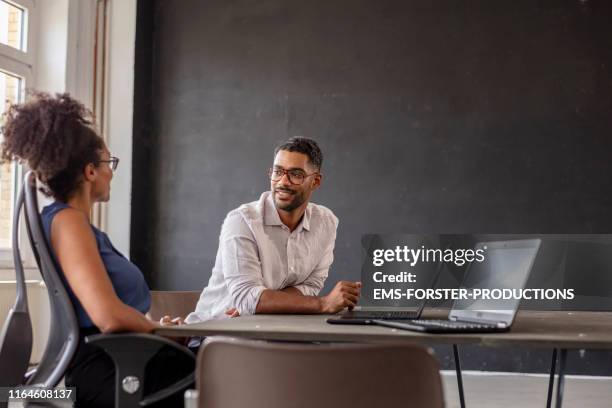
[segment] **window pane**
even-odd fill
[[[11,237],[12,209],[14,197],[14,176],[16,169],[15,163],[8,163],[0,165],[0,248],[9,248],[11,245]],[[18,77],[0,71],[0,112],[4,112],[10,104],[21,102],[22,90],[22,79]],[[4,118],[0,119],[1,126]]]
[[[0,0],[0,42],[23,51],[25,47],[23,43],[23,32],[24,10],[6,2],[5,0]]]

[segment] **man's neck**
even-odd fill
[[[295,230],[301,221],[303,217],[308,204],[307,201],[300,206],[291,211],[290,212],[278,209],[277,210],[282,223],[288,227],[291,231]]]

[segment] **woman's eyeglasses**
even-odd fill
[[[115,157],[110,157],[110,159],[108,160],[100,160],[101,163],[109,163],[109,166],[112,171],[114,171],[117,169],[119,162],[119,158]]]

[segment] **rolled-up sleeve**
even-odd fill
[[[263,282],[262,269],[257,245],[252,233],[239,213],[229,214],[223,225],[220,240],[224,280],[234,305],[242,315],[249,315],[254,314],[262,292],[266,289]]]
[[[333,254],[337,231],[338,220],[334,215],[326,234],[327,244],[322,256],[311,274],[301,283],[295,286],[304,296],[317,296],[323,287],[329,273],[330,266],[332,265],[334,258]]]

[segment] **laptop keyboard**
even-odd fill
[[[391,319],[395,320],[408,319],[414,319],[416,316],[416,312],[410,311],[388,311],[384,312],[380,311],[354,311],[347,314],[347,317],[359,319],[359,318],[370,319],[374,320],[375,319]]]
[[[428,327],[443,329],[455,330],[468,331],[480,331],[488,329],[494,329],[498,327],[490,324],[485,324],[465,322],[444,320],[414,320],[410,323],[417,325]]]

